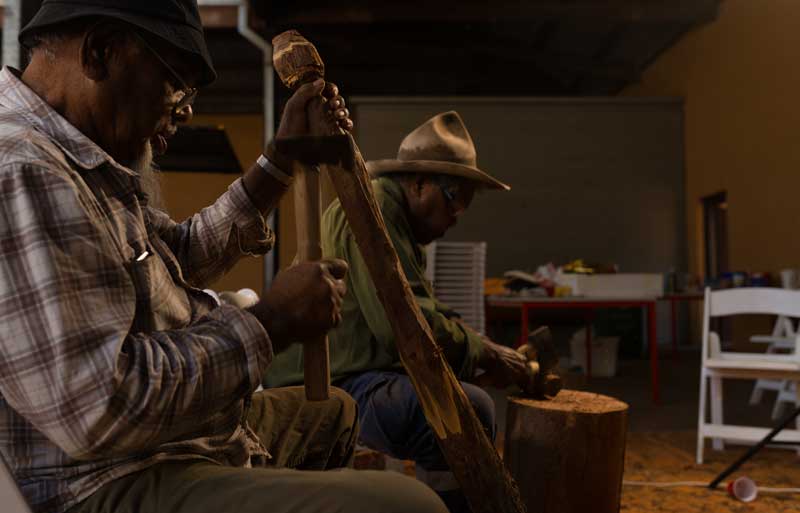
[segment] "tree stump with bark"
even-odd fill
[[[619,512],[626,437],[628,405],[612,397],[571,390],[562,390],[554,399],[538,400],[519,397],[509,398],[504,449],[504,457],[507,468],[518,483],[523,501],[530,513],[615,513]]]

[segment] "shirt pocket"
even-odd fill
[[[147,332],[181,328],[187,326],[191,319],[191,306],[185,290],[176,284],[161,257],[146,239],[128,241],[126,251],[127,259],[126,266],[136,289],[136,311],[133,327],[134,331]]]

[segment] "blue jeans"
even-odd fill
[[[417,466],[429,471],[445,471],[449,469],[435,437],[427,422],[415,391],[407,375],[390,371],[369,371],[346,379],[336,385],[349,393],[359,405],[360,438],[366,446],[398,459],[413,460]],[[494,440],[496,432],[494,402],[482,388],[462,382],[462,386],[478,417],[490,438]]]

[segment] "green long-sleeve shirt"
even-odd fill
[[[322,221],[322,246],[324,256],[344,259],[349,265],[347,280],[348,291],[342,305],[342,323],[329,333],[331,374],[334,381],[349,375],[371,370],[402,369],[390,323],[380,302],[365,262],[362,257],[338,199],[324,213]],[[425,264],[424,249],[415,241],[407,216],[404,195],[401,186],[386,177],[372,181],[377,203],[384,217],[389,233],[418,304],[430,326],[434,336],[457,375],[463,379],[471,376],[483,345],[479,335],[455,321],[457,313],[435,299],[431,286],[425,277]],[[302,345],[294,345],[276,357],[266,374],[265,385],[271,387],[297,384],[303,381]]]

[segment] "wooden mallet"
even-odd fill
[[[321,200],[320,193],[319,172],[293,159],[294,193],[297,239],[297,257],[300,262],[321,260],[322,256],[320,225]],[[273,63],[276,71],[284,84],[294,91],[303,84],[324,77],[324,66],[313,46],[300,47],[294,48],[290,33],[284,33],[273,39]],[[303,341],[304,381],[306,398],[311,401],[321,401],[329,398],[330,377],[328,340],[326,336],[318,340]],[[295,59],[302,53],[304,65],[298,66]],[[312,50],[314,55],[305,55]]]

